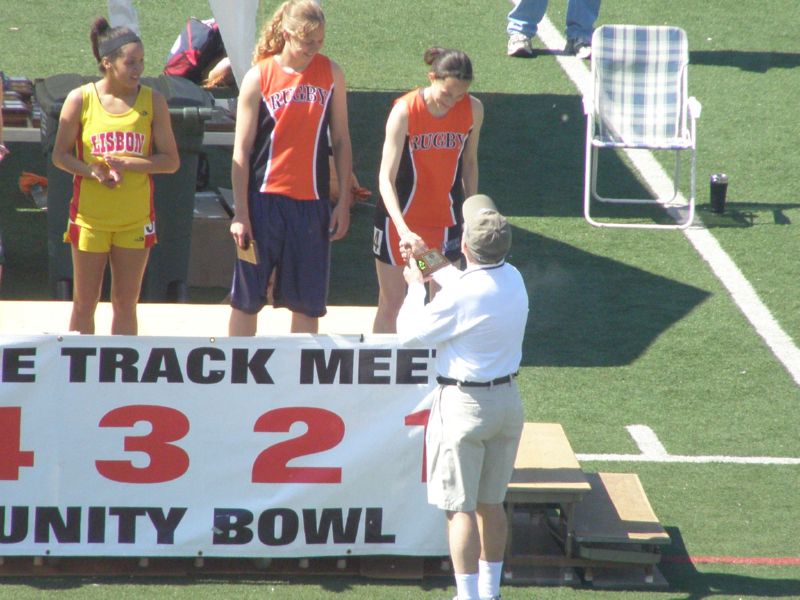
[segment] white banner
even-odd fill
[[[365,343],[357,337],[313,336],[230,338],[63,336],[0,336],[0,556],[7,555],[290,557],[382,554],[438,556],[447,554],[444,514],[426,503],[424,475],[424,431],[434,375],[432,349],[397,349],[393,337]]]

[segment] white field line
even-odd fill
[[[743,274],[707,229],[697,220],[690,228],[683,230],[684,234],[729,292],[736,304],[777,358],[785,367],[797,385],[800,385],[800,349],[787,333],[782,329]],[[663,197],[670,197],[672,188],[671,179],[651,153],[639,151],[626,153],[653,193]],[[558,62],[582,95],[587,95],[591,85],[590,72],[580,59],[570,56],[557,56]],[[561,50],[566,42],[546,15],[539,26],[537,35],[550,50]],[[679,193],[674,203],[686,203],[685,197]]]
[[[577,460],[584,462],[645,462],[668,463],[692,463],[699,464],[716,463],[739,464],[768,465],[800,465],[800,458],[782,457],[750,457],[715,455],[705,456],[671,455],[666,450],[650,427],[643,425],[631,425],[626,427],[642,453],[638,454],[576,454]]]

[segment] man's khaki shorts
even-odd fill
[[[524,414],[516,382],[485,388],[476,387],[440,386],[435,391],[426,436],[427,454],[428,502],[448,511],[465,512],[475,511],[477,504],[497,504],[503,502],[513,469],[524,420]]]

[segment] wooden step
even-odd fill
[[[530,581],[536,583],[569,583],[575,580],[572,569],[575,565],[571,548],[572,542],[568,533],[573,508],[591,489],[561,425],[557,423],[525,423],[515,462],[515,467],[506,495],[506,512],[509,526],[505,559],[507,577],[520,581]],[[544,531],[557,542],[550,551],[540,544],[534,544],[535,549],[533,555],[530,548],[521,554],[515,554],[514,538],[518,537],[529,543],[535,535],[533,526],[514,528],[517,507],[537,513],[547,510],[558,512],[557,525]]]
[[[656,564],[660,557],[658,546],[670,543],[669,536],[656,517],[637,475],[633,473],[598,473],[586,475],[592,490],[575,509],[572,525],[572,531],[580,556],[594,560],[623,562],[634,564]]]
[[[589,492],[590,487],[561,425],[557,423],[535,423],[527,422],[524,426],[515,462],[514,472],[507,491],[523,503],[526,495],[534,502],[537,495],[548,496],[563,494],[576,495],[580,496]]]

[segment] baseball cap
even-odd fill
[[[464,239],[466,246],[478,262],[485,263],[496,263],[501,261],[509,251],[511,244],[511,228],[506,218],[499,213],[496,206],[491,198],[482,194],[477,194],[466,199],[462,208],[462,212],[464,219]]]

